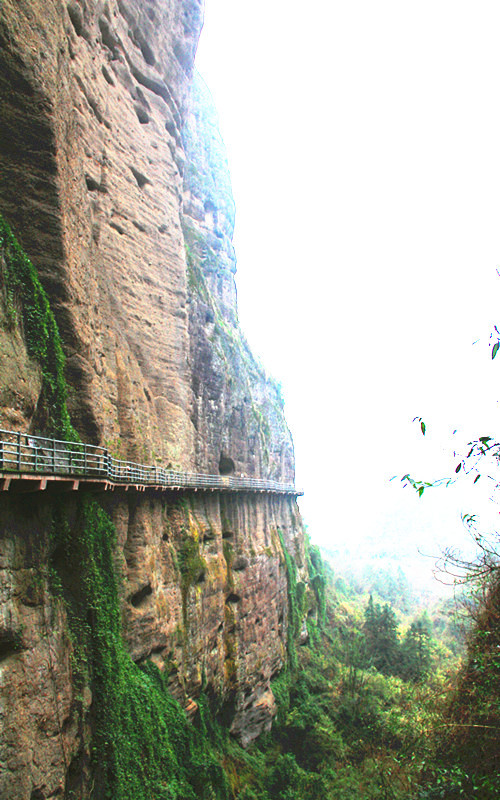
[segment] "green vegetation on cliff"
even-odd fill
[[[430,800],[443,796],[450,800],[459,800],[463,797],[477,797],[483,800],[497,800],[500,784],[500,588],[499,567],[498,563],[487,577],[475,582],[475,597],[471,606],[476,622],[470,634],[465,662],[459,673],[443,718],[443,726],[436,731],[436,759],[430,771],[439,778],[439,785],[445,786],[446,795],[439,794],[434,782],[430,782],[429,790],[421,795],[422,800]]]
[[[272,731],[255,744],[253,753],[263,759],[258,772],[250,774],[235,796],[247,800],[412,800],[475,798],[490,800],[497,797],[500,778],[498,745],[500,728],[498,628],[500,606],[497,579],[491,584],[462,670],[442,620],[450,617],[447,604],[428,613],[415,609],[413,615],[404,614],[372,597],[358,596],[347,585],[345,593],[334,588],[339,579],[327,570],[328,580],[325,620],[306,643],[297,648],[297,669],[287,669],[272,683],[279,710]]]
[[[78,435],[72,426],[66,404],[67,388],[64,373],[65,360],[60,336],[55,318],[35,268],[20,246],[4,218],[0,214],[0,272],[7,323],[13,327],[21,323],[28,355],[39,363],[42,376],[42,397],[39,412],[43,406],[45,417],[40,419],[45,432],[73,441],[79,441]]]
[[[202,696],[194,722],[188,720],[179,704],[169,695],[166,679],[150,661],[138,666],[131,660],[122,638],[119,600],[120,590],[114,559],[115,532],[108,516],[91,497],[83,497],[69,512],[67,505],[55,506],[52,540],[52,584],[54,593],[64,598],[68,611],[75,656],[75,690],[81,694],[80,708],[82,737],[89,708],[84,706],[85,686],[91,686],[91,797],[109,800],[193,800],[199,798],[222,800],[385,800],[429,800],[478,796],[487,800],[494,799],[497,785],[498,677],[498,646],[495,624],[498,604],[493,597],[470,651],[458,689],[453,691],[456,657],[436,636],[443,630],[441,613],[404,615],[376,597],[356,596],[348,585],[340,592],[338,581],[315,548],[308,547],[309,582],[298,581],[296,565],[281,539],[288,576],[289,621],[288,664],[272,685],[279,710],[272,729],[245,751],[231,738],[218,711],[219,700]],[[80,797],[78,781],[85,773],[83,755],[70,766],[67,798]],[[183,548],[181,558],[188,566],[193,560],[193,552]],[[304,620],[307,624],[308,638],[304,643]]]
[[[75,678],[78,690],[89,684],[92,692],[91,723],[93,735],[91,742],[91,797],[96,800],[196,800],[200,798],[223,800],[229,797],[227,779],[207,736],[189,721],[180,705],[169,694],[164,677],[151,662],[138,666],[131,660],[122,637],[118,582],[113,558],[115,531],[109,517],[91,497],[83,497],[70,519],[63,504],[55,508],[52,541],[52,573],[53,591],[64,598],[68,611],[75,655]],[[79,783],[85,774],[83,756],[70,767],[67,798],[81,797]],[[81,728],[83,732],[85,711],[81,702]]]

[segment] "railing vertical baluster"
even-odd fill
[[[89,471],[95,474],[105,474],[108,479],[115,482],[137,483],[143,486],[150,485],[181,488],[206,489],[258,490],[298,495],[302,493],[293,486],[271,479],[225,476],[202,475],[166,470],[161,466],[153,465],[144,465],[134,462],[114,459],[106,448],[99,448],[83,443],[77,445],[75,450],[72,442],[36,437],[16,431],[0,430],[0,470],[9,469],[21,472],[23,468],[31,472],[42,472],[48,475],[52,464],[52,474],[79,474],[88,475]]]

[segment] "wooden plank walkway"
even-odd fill
[[[304,493],[291,485],[268,479],[175,472],[161,467],[145,465],[113,458],[104,447],[34,436],[30,434],[0,429],[0,491],[43,491],[49,487],[62,491],[75,491],[82,488],[98,491],[110,491],[120,488],[127,490],[143,491],[149,489],[164,491],[216,491],[270,493],[299,496]]]

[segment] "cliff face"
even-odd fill
[[[199,0],[121,0],[117,2],[4,0],[0,20],[0,95],[3,109],[0,136],[0,210],[36,267],[57,319],[65,352],[69,415],[83,440],[107,445],[115,455],[187,470],[294,480],[293,450],[278,390],[254,359],[238,328],[232,242],[234,204],[215,114],[205,88],[198,80],[192,88],[192,65],[203,12]],[[269,681],[285,664],[289,614],[283,541],[305,578],[304,534],[294,499],[264,494],[173,494],[117,492],[99,499],[117,529],[115,568],[119,577],[123,634],[133,661],[153,661],[167,677],[172,692],[192,714],[201,690],[218,697],[234,734],[245,744],[270,724],[275,707]],[[90,748],[94,717],[91,673],[75,687],[74,635],[69,633],[67,608],[52,589],[55,570],[67,585],[78,585],[79,575],[67,575],[67,561],[53,544],[54,510],[62,498],[38,492],[27,503],[13,490],[0,493],[0,677],[2,690],[0,756],[0,794],[6,798],[50,798],[73,789],[82,798],[90,795]],[[34,433],[44,426],[42,381],[38,364],[30,357],[22,324],[14,324],[7,282],[2,268],[0,426]],[[63,501],[70,519],[75,518],[76,498]]]
[[[2,4],[1,39],[2,120],[0,206],[36,267],[52,303],[66,347],[71,415],[78,429],[91,441],[104,442],[125,456],[173,460],[184,468],[194,468],[190,386],[186,272],[181,220],[183,155],[181,131],[202,12],[200,2],[165,2],[159,5],[131,0],[116,2],[6,2]]]
[[[184,130],[184,137],[187,159],[184,184],[184,206],[183,225],[187,255],[190,345],[196,461],[199,467],[210,472],[224,471],[255,476],[266,476],[294,482],[294,459],[292,442],[283,415],[283,403],[278,386],[269,379],[254,358],[238,327],[234,277],[236,262],[232,240],[234,224],[234,206],[224,148],[218,128],[217,116],[207,89],[198,76],[193,85],[190,108]]]

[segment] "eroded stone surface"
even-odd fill
[[[221,470],[223,461],[228,465],[227,473],[269,477],[290,481],[294,479],[294,457],[292,440],[284,418],[283,403],[278,385],[270,379],[253,356],[238,326],[234,277],[236,261],[232,240],[234,221],[234,207],[224,147],[218,128],[217,116],[207,89],[199,78],[194,83],[190,109],[184,131],[188,159],[185,173],[183,224],[188,255],[189,318],[193,400],[192,418],[195,430],[196,462],[202,469],[214,473]]]
[[[203,472],[294,479],[293,445],[284,418],[280,392],[253,357],[238,328],[232,239],[234,205],[216,118],[205,88],[198,85],[190,98],[192,64],[203,11],[199,0],[68,0],[3,0],[0,24],[0,98],[3,104],[0,137],[0,209],[37,267],[59,323],[66,354],[71,416],[84,441],[106,444],[115,455]],[[101,499],[116,524],[118,539],[116,561],[124,576],[122,601],[124,633],[132,658],[139,662],[150,659],[169,674],[171,690],[192,714],[202,682],[225,701],[233,732],[245,745],[271,724],[274,706],[269,680],[284,664],[288,621],[287,582],[278,529],[304,577],[305,566],[303,532],[294,499],[267,495],[202,493],[185,496],[116,492]],[[92,697],[88,689],[77,695],[72,684],[71,647],[64,610],[50,594],[47,579],[51,499],[32,495],[27,503],[5,493],[0,499],[0,672],[2,683],[1,796],[18,800],[56,797],[63,786],[74,785],[84,798]],[[0,426],[31,431],[41,387],[39,368],[27,356],[20,330],[7,324],[5,302],[0,310],[0,353],[6,356],[0,367]],[[194,545],[199,558],[189,576],[181,570],[183,548]]]
[[[260,700],[270,691],[270,680],[285,663],[288,615],[287,581],[278,532],[284,532],[299,563],[302,557],[301,540],[292,541],[290,520],[295,502],[269,495],[246,495],[243,499],[230,494],[207,493],[180,500],[172,496],[153,503],[142,495],[131,498],[126,515],[122,503],[115,511],[120,544],[124,551],[127,594],[125,601],[125,630],[130,651],[136,662],[152,657],[159,666],[170,670],[172,691],[184,703],[198,695],[203,679],[208,690],[225,699],[234,716],[232,729],[246,744],[271,722],[274,705]],[[187,579],[180,568],[182,548],[195,542],[200,564]]]
[[[169,670],[172,692],[185,705],[198,696],[204,680],[207,691],[224,699],[233,719],[231,729],[245,745],[270,725],[276,707],[270,699],[270,680],[285,665],[288,621],[287,575],[279,538],[281,533],[302,574],[304,570],[303,533],[294,499],[271,495],[219,493],[201,493],[180,499],[173,495],[152,501],[141,494],[130,498],[127,514],[122,503],[115,507],[115,519],[125,559],[124,568],[127,592],[124,605],[126,637],[131,655],[137,662],[152,657],[160,668]],[[199,562],[187,578],[180,567],[185,546],[192,552],[193,542]]]
[[[190,377],[189,372],[185,254],[181,225],[182,175],[184,160],[180,132],[195,48],[201,23],[201,5],[197,0],[165,2],[159,5],[134,0],[62,3],[57,0],[2,3],[1,49],[2,101],[2,134],[0,146],[0,206],[34,263],[51,298],[66,347],[72,418],[83,435],[130,457],[159,458],[193,468]]]
[[[2,496],[0,502],[0,797],[10,800],[38,797],[48,798],[59,796],[66,782],[67,772],[79,740],[75,698],[72,684],[71,649],[63,604],[51,596],[48,587],[47,531],[50,527],[50,506],[38,499],[28,504],[23,496],[13,499]],[[90,706],[92,696],[88,693],[77,702]]]

